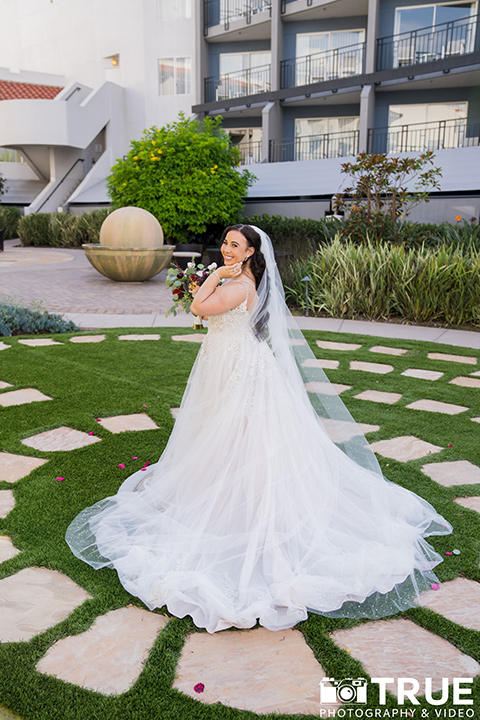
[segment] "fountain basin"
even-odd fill
[[[118,282],[140,282],[145,281],[155,276],[169,264],[175,249],[175,245],[164,245],[153,247],[113,247],[101,245],[97,243],[82,244],[87,258],[96,270],[106,277]]]

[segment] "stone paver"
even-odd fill
[[[379,403],[388,404],[393,404],[400,400],[402,396],[400,393],[385,392],[381,391],[371,390],[366,390],[355,396],[355,398]]]
[[[18,340],[19,344],[23,344],[28,346],[37,347],[56,345],[64,345],[64,343],[59,342],[52,339],[46,338],[36,338],[34,339],[24,339]]]
[[[337,369],[339,365],[339,361],[335,360],[310,358],[301,363],[302,367],[309,368],[335,369]]]
[[[85,432],[64,426],[63,426],[31,436],[22,440],[22,444],[43,452],[54,451],[69,451],[93,444],[102,440],[95,436],[91,436]]]
[[[179,406],[178,408],[170,408],[170,411],[173,418],[176,419],[180,410]]]
[[[30,640],[34,636],[61,622],[77,607],[91,596],[68,577],[57,571],[38,567],[29,567],[0,580],[0,642],[4,643]]]
[[[470,496],[466,497],[456,497],[454,501],[455,502],[465,508],[467,508],[480,513],[480,496]]]
[[[391,439],[378,441],[370,445],[373,451],[385,457],[393,459],[402,462],[407,462],[411,460],[418,459],[441,451],[443,448],[432,444],[412,436],[401,436]]]
[[[449,362],[457,362],[466,364],[477,365],[477,357],[456,355],[441,353],[432,352],[427,355],[429,359],[446,361]]]
[[[302,633],[294,629],[273,632],[262,627],[238,632],[195,633],[188,636],[178,664],[174,688],[206,704],[221,703],[228,706],[259,713],[319,714],[319,683],[325,676],[325,672],[314,656]],[[204,684],[204,692],[195,693],[194,686],[199,683]],[[324,706],[337,709],[339,704]]]
[[[351,389],[352,386],[336,383],[325,382],[317,381],[312,381],[305,384],[306,392],[314,393],[318,393],[331,396],[331,395],[340,394],[345,391]]]
[[[316,342],[317,346],[323,349],[333,350],[338,351],[353,351],[357,349],[361,348],[361,344],[349,343],[340,342],[326,341],[317,340]]]
[[[53,399],[34,388],[25,388],[20,390],[9,391],[0,394],[0,405],[5,407],[30,403],[31,402],[36,402],[50,400]]]
[[[1,381],[0,382],[0,389],[3,389],[9,387],[13,387],[13,385],[7,382]]]
[[[470,373],[470,376],[475,377],[480,377],[480,371],[477,371]]]
[[[0,342],[0,351],[3,350],[11,348],[11,345],[5,343],[1,341]]]
[[[132,606],[109,612],[97,618],[91,628],[81,634],[61,639],[51,646],[35,667],[42,674],[52,675],[64,681],[107,695],[116,695],[126,692],[136,681],[143,669],[144,664],[160,630],[168,623],[169,618]]]
[[[158,429],[159,426],[145,413],[135,413],[137,414],[132,414],[113,416],[100,419],[100,424],[112,433],[118,433],[128,431],[138,431],[154,429]]]
[[[395,369],[392,365],[380,363],[376,363],[357,361],[350,361],[350,369],[378,374],[386,374],[391,372]]]
[[[350,629],[334,631],[331,635],[332,639],[361,663],[370,677],[385,678],[416,678],[421,685],[414,695],[425,695],[424,678],[432,678],[433,693],[442,689],[442,678],[477,677],[480,673],[480,665],[471,657],[461,652],[447,641],[439,636],[426,630],[407,619],[393,619],[366,623]],[[386,689],[397,696],[397,683],[387,685]]]
[[[437,591],[432,590],[421,594],[418,604],[431,610],[468,629],[480,631],[480,583],[471,580],[463,577],[459,577],[452,581],[443,582]]]
[[[160,334],[128,334],[126,335],[122,335],[118,336],[118,340],[130,340],[134,341],[153,340],[160,340]]]
[[[336,443],[345,442],[360,434],[365,434],[378,431],[381,426],[362,423],[357,423],[354,421],[351,422],[326,418],[319,418],[321,425],[324,426],[331,440]]]
[[[96,343],[105,340],[106,336],[104,333],[99,335],[95,335],[75,336],[70,338],[70,342],[77,343]]]
[[[453,384],[458,386],[470,388],[476,388],[480,389],[480,378],[468,377],[464,377],[460,376],[449,381],[449,384]]]
[[[480,417],[478,418],[470,418],[471,420],[475,422],[480,423]]]
[[[465,459],[460,461],[455,461],[434,463],[430,463],[422,466],[422,471],[431,478],[440,484],[446,487],[451,487],[457,485],[461,485],[476,484],[480,483],[480,468]]]
[[[16,548],[15,548],[10,538],[6,536],[0,535],[0,563],[12,558],[21,552]]]
[[[428,380],[435,381],[441,378],[445,373],[438,371],[434,371],[414,368],[410,368],[401,373],[402,375],[419,379],[424,379]]]
[[[468,410],[468,407],[426,399],[421,399],[407,405],[406,408],[431,412],[443,413],[450,415],[455,415]]]
[[[172,335],[171,338],[174,341],[180,341],[200,343],[204,340],[206,334],[198,333],[193,334],[177,335]]]
[[[407,353],[408,351],[407,349],[397,348],[386,346],[379,345],[373,347],[369,349],[371,353],[372,352],[396,356],[401,356]]]
[[[12,490],[0,490],[0,518],[5,518],[15,505],[15,499]]]
[[[34,457],[18,455],[6,452],[0,452],[0,481],[12,483],[26,476],[35,469],[49,460]]]

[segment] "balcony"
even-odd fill
[[[209,102],[220,101],[262,93],[269,92],[271,88],[271,65],[269,64],[224,74],[220,76],[208,77],[204,79],[205,87],[205,102]]]
[[[208,35],[208,28],[223,24],[226,30],[228,30],[230,21],[235,20],[245,19],[246,23],[250,24],[252,17],[260,13],[268,13],[269,18],[271,14],[271,10],[272,0],[204,0],[204,36]]]
[[[321,135],[301,136],[294,138],[279,140],[271,140],[269,154],[269,162],[301,161],[354,156],[358,153],[359,139],[359,130],[345,132],[331,133]]]
[[[369,129],[368,134],[368,153],[377,153],[422,152],[426,150],[435,150],[479,146],[480,126],[480,119],[463,119],[444,120],[397,126]]]
[[[403,66],[414,65],[449,57],[463,55],[474,51],[476,28],[479,15],[473,17],[469,17],[399,34],[377,39],[377,71]]]
[[[241,165],[247,165],[260,163],[262,159],[262,140],[256,141],[243,142],[236,145],[240,153],[240,161]]]
[[[287,88],[312,84],[329,80],[359,75],[363,72],[364,66],[365,43],[353,45],[320,52],[306,56],[281,61],[281,88]]]

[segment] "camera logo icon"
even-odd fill
[[[367,678],[344,678],[338,681],[333,678],[323,678],[320,682],[320,702],[325,704],[340,702],[344,703],[365,704],[367,701]]]

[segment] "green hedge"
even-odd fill
[[[18,225],[19,221],[22,216],[20,211],[17,207],[4,206],[0,206],[0,230],[3,230],[4,240],[18,237]]]
[[[18,235],[23,246],[79,247],[84,243],[93,243],[98,242],[101,225],[111,210],[106,208],[86,213],[81,216],[65,213],[36,213],[21,218],[18,224]]]
[[[458,248],[444,246],[432,249],[423,246],[413,251],[402,245],[374,245],[369,242],[359,245],[336,238],[330,245],[326,245],[307,260],[291,263],[291,280],[286,289],[287,300],[294,307],[305,310],[305,283],[300,280],[307,275],[313,280],[309,283],[309,298],[310,310],[313,314],[344,318],[363,317],[370,320],[400,319],[417,323],[436,322],[449,325],[480,324],[480,252],[474,249],[468,255]]]
[[[294,259],[306,256],[326,243],[330,243],[338,233],[345,240],[361,243],[368,241],[366,234],[357,234],[355,238],[349,237],[343,220],[335,219],[325,219],[319,220],[283,217],[279,215],[263,214],[245,218],[244,222],[256,225],[264,230],[271,238],[275,248],[292,253]],[[440,224],[411,222],[401,222],[398,234],[398,239],[394,241],[392,237],[384,237],[383,242],[390,243],[404,244],[410,247],[439,247],[446,245],[459,248],[468,253],[473,248],[480,251],[480,226],[478,222],[466,223],[462,221],[455,224],[444,222]]]

